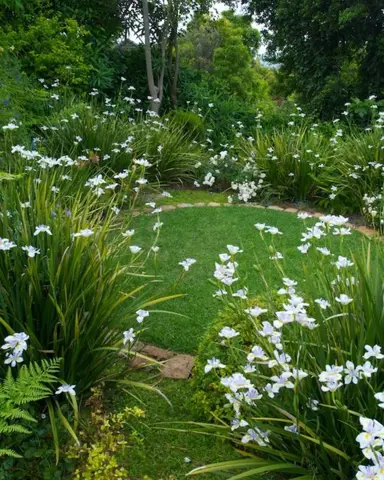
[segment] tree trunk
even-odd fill
[[[179,68],[180,60],[178,40],[177,36],[176,35],[175,48],[175,64],[173,76],[170,91],[170,96],[173,109],[177,107],[177,89],[179,73]]]
[[[153,112],[158,113],[160,106],[160,99],[158,99],[158,88],[154,82],[151,50],[150,39],[149,14],[148,5],[148,0],[142,0],[143,13],[144,33],[144,45],[145,55],[146,69],[149,92],[152,98],[150,107]]]

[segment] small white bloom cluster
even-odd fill
[[[27,350],[27,341],[29,337],[26,333],[22,332],[18,333],[15,333],[4,338],[5,342],[1,348],[6,351],[6,358],[4,363],[12,367],[14,367],[19,363],[23,362],[23,352]]]

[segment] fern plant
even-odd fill
[[[0,387],[0,433],[2,440],[0,447],[0,456],[9,456],[20,458],[21,456],[14,450],[10,448],[11,442],[9,439],[14,433],[27,434],[31,433],[26,424],[37,422],[27,410],[26,406],[31,403],[46,398],[52,394],[50,385],[57,380],[56,374],[59,370],[60,359],[52,359],[50,360],[42,360],[41,363],[33,362],[28,366],[24,365],[19,369],[17,377],[13,376],[10,367]]]

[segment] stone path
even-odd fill
[[[161,364],[160,372],[163,377],[174,379],[188,379],[191,375],[194,364],[194,357],[186,354],[182,354],[140,342],[137,342],[135,346],[135,351],[138,353],[132,361],[132,368],[138,368],[149,367],[155,363],[156,365]]]
[[[313,216],[318,218],[327,214],[326,213],[314,211],[310,208],[306,209],[293,207],[294,206],[285,207],[277,205],[271,205],[267,206],[255,203],[237,204],[210,202],[206,203],[202,202],[196,203],[180,203],[176,205],[159,205],[163,211],[172,211],[178,209],[190,208],[207,207],[240,207],[272,210],[291,214],[295,214],[306,211]],[[354,229],[366,235],[372,236],[378,233],[374,229],[366,226],[357,225],[352,223],[347,223],[346,226]],[[138,216],[146,213],[150,213],[153,209],[149,208],[145,208],[143,209],[137,209],[133,211],[133,216]]]
[[[139,353],[132,361],[133,368],[141,368],[144,366],[149,366],[154,363],[161,364],[160,370],[163,377],[174,379],[188,379],[191,375],[194,364],[194,357],[186,354],[182,354],[150,345],[145,344],[138,342],[134,349]],[[301,211],[305,211],[318,218],[326,214],[321,212],[317,212],[310,209],[300,209],[293,207],[284,207],[276,205],[265,206],[261,204],[252,203],[242,204],[235,204],[211,202],[206,203],[202,202],[196,203],[182,203],[175,205],[165,205],[161,206],[163,211],[172,211],[177,209],[207,207],[227,207],[240,206],[249,208],[266,209],[292,214],[296,214]],[[359,226],[348,222],[345,226],[355,229],[363,234],[371,236],[377,233],[374,229],[364,226]],[[153,211],[149,207],[141,210],[134,210],[133,215],[137,216]]]

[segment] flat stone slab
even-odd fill
[[[173,357],[165,361],[161,370],[162,376],[166,378],[177,379],[187,379],[190,377],[191,373],[194,363],[194,357],[189,355],[181,354]]]
[[[159,361],[163,360],[167,360],[177,355],[177,353],[151,345],[145,345],[140,349],[140,353],[147,356]]]
[[[373,229],[364,226],[358,227],[355,229],[362,233],[369,236],[373,236],[376,232]]]
[[[176,210],[176,206],[172,205],[162,205],[161,207],[163,211],[167,211]]]
[[[221,203],[215,202],[209,202],[207,205],[207,206],[212,207],[220,207],[221,205]]]
[[[177,205],[177,208],[184,208],[193,207],[193,204],[187,203],[181,203]]]
[[[194,204],[194,207],[205,207],[206,205],[206,203],[202,202],[198,202]]]
[[[290,207],[288,208],[287,208],[283,211],[290,213],[296,213],[299,211],[297,210],[299,209]]]
[[[269,205],[271,206],[266,207],[270,210],[280,211],[284,211],[285,209],[281,207],[273,205]]]

